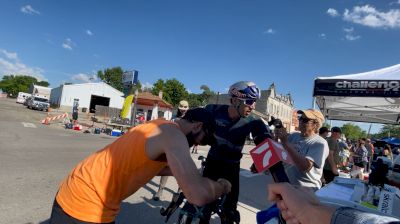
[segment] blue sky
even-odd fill
[[[253,80],[264,90],[274,81],[280,94],[292,93],[296,108],[311,108],[313,81],[317,76],[330,76],[368,71],[400,63],[400,0],[360,1],[345,0],[331,1],[326,0],[292,1],[243,0],[165,1],[102,1],[88,0],[56,1],[46,0],[22,1],[0,1],[0,26],[2,30],[0,37],[0,77],[6,74],[27,74],[49,82],[53,88],[65,82],[81,83],[86,82],[100,70],[118,65],[127,70],[139,70],[139,79],[142,83],[150,85],[160,78],[165,79],[177,78],[192,92],[199,93],[201,85],[205,84],[215,91],[226,92],[230,84],[239,80]],[[373,125],[373,132],[379,130]]]

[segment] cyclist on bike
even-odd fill
[[[230,105],[216,105],[210,104],[204,108],[214,114],[216,122],[216,132],[215,130],[216,143],[212,145],[209,151],[204,169],[203,176],[215,180],[220,178],[224,178],[230,181],[232,185],[231,191],[226,197],[224,204],[224,211],[228,213],[227,216],[231,217],[227,223],[237,222],[240,217],[237,209],[237,205],[239,193],[239,183],[240,161],[242,157],[242,152],[247,136],[251,133],[255,144],[257,145],[267,138],[271,137],[269,128],[261,119],[251,116],[251,112],[255,109],[256,102],[260,97],[260,90],[253,82],[247,81],[240,81],[232,85],[229,90],[230,100]],[[202,223],[208,223],[212,212],[215,210],[216,203],[210,203],[203,211]],[[191,205],[186,204],[183,210],[190,210]]]

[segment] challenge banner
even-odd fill
[[[400,80],[349,80],[327,79],[316,79],[314,85],[314,89],[313,96],[346,96],[369,97],[400,97],[399,87],[400,89]]]

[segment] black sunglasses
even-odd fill
[[[304,123],[307,123],[312,120],[313,119],[311,119],[304,117],[300,117],[299,120],[300,121]]]
[[[243,101],[244,104],[248,106],[253,106],[256,101],[257,100],[251,99],[241,99],[239,100]]]

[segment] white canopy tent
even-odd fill
[[[319,77],[315,79],[314,86],[314,91],[313,95],[318,106],[327,119],[334,120],[352,121],[387,124],[400,124],[400,64],[377,70],[362,73],[336,76],[330,77]]]

